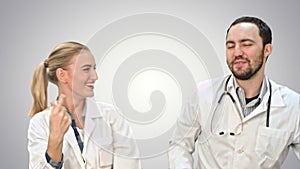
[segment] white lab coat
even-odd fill
[[[91,99],[86,99],[86,116],[84,130],[84,148],[82,153],[81,153],[71,125],[64,137],[63,148],[64,162],[63,169],[110,169],[112,168],[117,169],[141,169],[140,162],[138,158],[138,150],[135,142],[132,136],[132,132],[129,127],[123,119],[117,115],[116,109],[111,105],[103,103],[98,103]],[[51,107],[31,117],[28,132],[29,169],[53,169],[46,161],[45,154],[47,147],[49,132],[49,116],[51,112]]]
[[[300,95],[286,87],[277,84],[271,80],[272,92],[270,119],[270,127],[266,127],[266,114],[269,91],[264,97],[260,105],[249,115],[244,118],[233,84],[233,77],[230,78],[227,88],[237,102],[237,108],[234,108],[231,101],[226,103],[226,107],[222,107],[224,117],[216,112],[213,119],[212,111],[216,106],[217,102],[225,88],[225,77],[205,81],[199,84],[195,95],[186,106],[185,109],[178,119],[174,134],[170,142],[170,150],[168,154],[170,169],[189,169],[193,168],[204,169],[280,169],[281,166],[287,155],[289,148],[293,148],[296,155],[300,160]],[[192,155],[196,148],[196,156]],[[231,132],[240,134],[230,135]],[[193,163],[197,163],[195,167],[193,167]],[[218,119],[216,123],[211,122]],[[196,157],[195,162],[193,157]]]

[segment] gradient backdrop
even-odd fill
[[[225,47],[224,42],[226,29],[235,18],[244,15],[252,15],[260,17],[267,22],[273,31],[273,38],[274,50],[268,61],[267,74],[270,78],[299,92],[300,88],[299,84],[300,60],[298,49],[300,34],[300,2],[296,0],[276,1],[269,0],[265,1],[254,0],[250,2],[241,2],[237,0],[228,1],[210,2],[197,0],[183,1],[138,1],[106,1],[100,0],[92,2],[74,1],[9,1],[1,0],[0,5],[1,41],[0,60],[0,68],[2,73],[0,110],[1,114],[1,137],[0,141],[1,151],[0,160],[2,168],[20,169],[28,168],[27,135],[27,130],[29,119],[27,115],[32,103],[32,98],[30,92],[30,84],[33,71],[37,65],[46,58],[55,45],[64,41],[74,40],[87,44],[94,54],[98,65],[99,80],[96,85],[96,98],[102,101],[110,102],[123,109],[124,117],[130,122],[138,141],[142,156],[142,164],[144,169],[164,169],[168,168],[166,152],[168,148],[167,143],[182,105],[197,81],[224,74],[228,72],[225,62]],[[300,164],[291,150],[284,164],[283,169],[300,169]],[[56,88],[52,84],[49,88],[50,100],[56,98]]]

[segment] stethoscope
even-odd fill
[[[269,96],[267,104],[266,120],[266,127],[269,127],[270,115],[271,98],[272,96],[272,88],[270,80],[268,80],[269,90]],[[227,89],[228,83],[231,77],[231,74],[227,79],[225,83],[225,86],[224,91],[220,97],[218,101],[218,103],[219,105],[222,99],[225,95],[228,95],[233,103],[236,104],[236,102],[232,95],[231,94]]]

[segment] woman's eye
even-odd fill
[[[90,68],[86,68],[84,69],[83,70],[83,71],[88,72]]]

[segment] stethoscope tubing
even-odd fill
[[[272,90],[272,86],[270,81],[268,78],[269,92],[269,96],[267,104],[266,120],[266,127],[269,127],[270,121],[270,110],[271,106]],[[227,88],[229,81],[231,77],[231,74],[226,80],[225,84],[224,91],[220,97],[218,101],[218,105],[220,103],[224,95],[228,95],[231,99],[234,104],[236,102],[232,95],[231,96],[230,92],[228,92]]]

